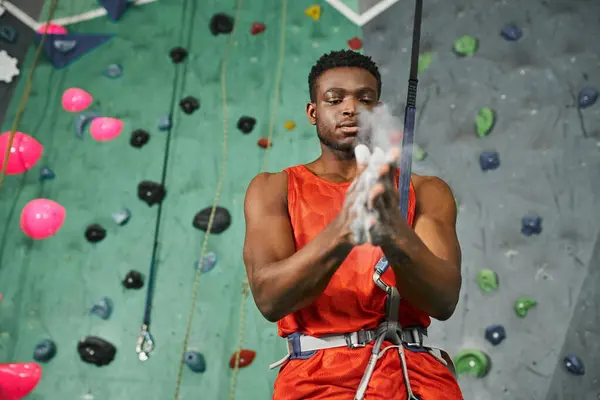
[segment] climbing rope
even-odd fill
[[[206,230],[202,246],[200,258],[193,285],[192,293],[181,355],[178,369],[174,400],[179,400],[185,361],[185,354],[188,348],[189,339],[191,332],[193,317],[195,309],[200,278],[204,259],[208,246],[208,242],[214,221],[217,206],[219,202],[222,188],[225,177],[228,157],[228,121],[229,117],[227,101],[227,95],[226,74],[230,52],[233,45],[237,25],[243,0],[236,0],[236,12],[232,31],[229,38],[221,66],[221,75],[220,73],[223,115],[223,140],[222,159],[220,167],[220,174],[213,203]]]
[[[272,104],[271,116],[268,131],[268,139],[263,162],[262,172],[266,172],[267,168],[274,129],[276,117],[282,74],[285,51],[286,33],[287,5],[287,0],[282,0],[281,22],[280,33],[280,42],[279,51]],[[235,355],[235,363],[230,386],[229,400],[234,400],[237,386],[237,379],[239,371],[239,362],[245,333],[246,309],[246,302],[249,292],[249,284],[247,278],[243,282],[240,310],[240,324],[238,336],[238,349]]]
[[[4,181],[11,151],[18,127],[23,117],[26,106],[31,92],[34,72],[36,68],[40,58],[47,35],[47,29],[45,29],[40,42],[38,46],[26,80],[24,92],[18,104],[17,111],[10,130],[8,144],[3,159],[2,169],[0,171],[0,191],[1,191]],[[51,0],[47,21],[51,21],[59,4],[59,0]]]

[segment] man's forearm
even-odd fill
[[[383,251],[396,277],[396,285],[402,297],[418,308],[439,320],[447,320],[453,313],[457,304],[461,283],[460,266],[454,265],[450,262],[436,257],[414,232],[400,243],[382,246]]]
[[[287,315],[312,303],[324,292],[332,276],[346,258],[352,249],[352,245],[344,244],[340,239],[335,226],[330,225],[305,246],[287,259],[262,267],[258,273],[257,282],[254,289],[256,302],[264,316],[271,321],[275,322]]]

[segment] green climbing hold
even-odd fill
[[[518,299],[517,299],[515,303],[515,310],[517,314],[520,318],[523,318],[527,316],[529,310],[533,308],[537,305],[537,303],[534,299],[527,297],[522,297]]]
[[[499,281],[498,276],[493,270],[489,269],[483,269],[478,272],[477,279],[477,283],[482,291],[486,293],[489,293],[498,289]]]
[[[490,108],[483,108],[479,110],[476,120],[476,125],[477,135],[480,137],[484,137],[488,135],[491,131],[494,126],[495,122],[495,116],[494,111]]]
[[[491,366],[491,361],[488,355],[479,350],[471,349],[465,349],[456,354],[454,362],[457,375],[470,375],[477,378],[481,378],[485,376],[489,373]]]
[[[417,144],[413,144],[413,152],[414,158],[418,161],[423,161],[427,156],[427,152],[419,146]]]
[[[433,54],[431,52],[428,52],[424,53],[419,56],[418,65],[418,70],[419,74],[422,73],[427,70],[430,65],[432,61]]]
[[[478,40],[474,37],[469,35],[465,35],[456,40],[454,44],[454,52],[459,56],[463,57],[467,56],[471,56],[477,51],[478,47]]]

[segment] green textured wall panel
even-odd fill
[[[221,173],[225,173],[218,204],[230,210],[233,221],[228,231],[209,237],[208,248],[219,256],[215,269],[200,277],[189,347],[203,353],[208,367],[203,375],[183,369],[181,398],[228,399],[232,374],[227,363],[238,345],[242,283],[245,277],[242,255],[244,233],[243,202],[247,184],[262,169],[265,150],[256,145],[259,138],[268,136],[274,101],[278,98],[268,170],[275,171],[316,158],[320,152],[314,130],[303,113],[308,96],[307,75],[314,61],[324,52],[347,47],[346,40],[360,34],[359,29],[323,1],[322,19],[317,23],[303,13],[310,3],[288,1],[285,31],[285,57],[279,64],[283,2],[243,1],[230,55],[226,62],[226,110],[223,106],[221,70],[229,35],[212,36],[208,28],[210,18],[216,11],[235,15],[236,1],[175,2],[161,1],[130,10],[117,25],[102,18],[67,27],[72,32],[115,32],[117,37],[65,69],[56,71],[44,60],[36,70],[32,94],[19,130],[35,137],[46,147],[41,162],[23,176],[8,176],[0,194],[0,282],[0,361],[31,361],[33,348],[40,339],[52,338],[58,346],[58,355],[44,366],[44,377],[30,399],[43,400],[82,398],[88,391],[97,399],[173,399],[195,272],[194,264],[200,257],[204,234],[191,226],[195,213],[213,204]],[[166,184],[167,193],[160,222],[158,264],[151,328],[157,347],[145,364],[136,359],[135,344],[143,316],[145,289],[127,292],[119,282],[131,268],[147,276],[158,207],[149,207],[136,197],[139,180],[160,181],[167,134],[157,130],[157,119],[186,96],[198,97],[202,108],[190,115],[174,109]],[[246,302],[243,347],[257,351],[255,362],[238,373],[236,399],[269,399],[276,373],[266,367],[283,356],[285,346],[276,336],[276,327],[261,316],[250,296]],[[61,109],[60,96],[68,87],[80,87],[94,95],[93,111],[124,120],[124,133],[112,142],[98,143],[86,132],[82,140],[73,135],[74,116]],[[25,238],[18,225],[20,211],[27,202],[39,196],[55,200],[67,208],[66,223],[56,236],[40,242]],[[76,351],[77,340],[87,335],[101,336],[119,347],[115,361],[102,369],[81,362]],[[106,321],[88,315],[90,306],[102,296],[110,296],[116,304],[112,318]],[[82,234],[90,223],[100,223],[109,231],[105,240],[94,245],[87,242]],[[151,133],[150,143],[138,150],[128,145],[131,130],[144,129]],[[174,66],[167,54],[176,45],[189,49],[189,62]],[[122,228],[112,222],[110,215],[124,206],[132,209],[132,219]],[[245,136],[235,127],[242,114],[258,119],[253,132]],[[113,81],[101,75],[110,63],[122,63],[125,75]],[[9,130],[24,84],[23,78],[2,130]],[[41,166],[48,166],[56,172],[57,179],[40,184],[38,177]],[[250,25],[257,20],[267,25],[265,33],[250,36]],[[221,170],[225,125],[228,137],[226,170]],[[65,4],[60,17],[87,10]],[[282,128],[287,119],[298,124],[293,132]],[[276,80],[280,64],[282,79],[278,86]],[[33,47],[26,64],[33,60]]]

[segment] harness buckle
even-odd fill
[[[347,347],[351,349],[358,348],[363,348],[374,339],[372,331],[369,331],[362,329],[360,331],[353,333],[345,333],[344,336]],[[356,333],[356,343],[353,344],[352,337]]]

